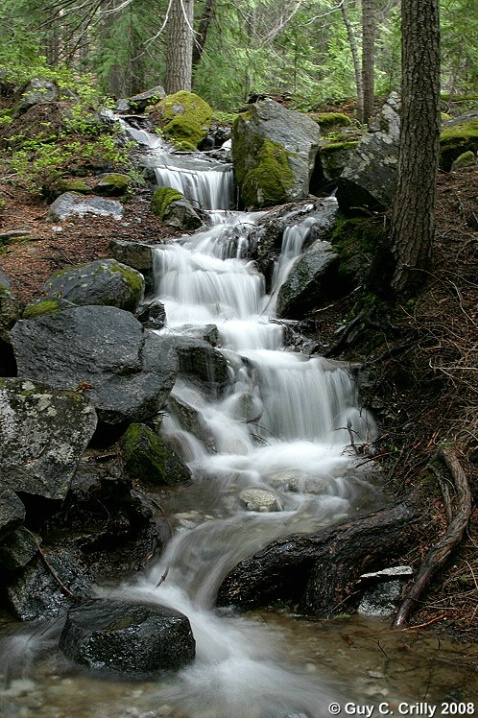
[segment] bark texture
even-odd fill
[[[362,0],[362,71],[363,93],[363,113],[361,119],[362,123],[367,123],[373,114],[374,110],[374,69],[375,51],[374,47],[375,43],[375,4],[376,0]]]
[[[361,518],[332,527],[312,535],[297,535],[275,542],[262,551],[242,562],[226,577],[218,596],[218,605],[231,604],[246,609],[265,605],[278,600],[293,601],[304,612],[310,615],[327,616],[343,611],[359,601],[359,594],[354,595],[361,573],[386,568],[413,545],[419,514],[412,504],[404,502]]]
[[[402,0],[402,111],[398,182],[392,213],[391,247],[395,263],[392,287],[398,297],[410,296],[423,284],[431,264],[436,190],[436,178],[438,169],[440,120],[439,115],[440,63],[439,16],[439,0]]]
[[[194,4],[193,0],[172,0],[169,10],[169,14],[166,26],[166,67],[165,90],[167,95],[174,94],[179,91],[191,91],[192,75],[193,29],[193,16]]]

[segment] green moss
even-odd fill
[[[159,188],[154,192],[151,203],[151,211],[157,216],[163,219],[167,209],[172,202],[180,200],[184,198],[181,192],[175,189],[164,186]]]
[[[142,294],[144,286],[144,281],[142,275],[135,270],[119,263],[117,264],[112,264],[108,266],[107,271],[117,272],[121,275],[136,297],[132,300],[133,312],[136,307],[137,300]]]
[[[182,91],[163,98],[157,105],[161,117],[160,126],[162,133],[178,147],[182,149],[195,150],[201,141],[206,137],[213,113],[212,109],[207,103],[194,93]]]
[[[247,208],[265,207],[290,201],[290,190],[294,187],[295,179],[288,161],[289,153],[279,144],[257,135],[252,140],[251,146],[245,148],[236,142],[234,146],[235,168],[243,202]],[[254,157],[254,166],[247,166],[245,156]],[[241,117],[243,121],[245,113]]]
[[[324,154],[332,154],[336,153],[340,151],[351,151],[355,150],[358,146],[358,141],[346,141],[342,142],[333,142],[325,145],[321,147],[320,151],[321,155]]]
[[[237,117],[237,113],[231,113],[223,111],[215,110],[213,112],[212,121],[222,125],[227,125],[232,126]]]
[[[465,152],[470,151],[476,153],[478,150],[478,119],[474,119],[470,121],[460,124],[450,126],[443,129],[440,136],[440,168],[446,171],[450,170],[454,160]]]
[[[383,221],[368,217],[350,218],[339,212],[336,219],[336,223],[331,236],[331,241],[334,251],[339,255],[340,261],[338,273],[342,280],[352,285],[363,283],[364,279],[370,268],[372,260],[377,248],[383,237],[384,230]]]
[[[125,194],[129,191],[130,183],[129,178],[125,175],[118,173],[111,173],[101,177],[95,188],[95,193],[104,196],[120,196]]]
[[[477,157],[475,153],[470,150],[458,156],[453,162],[451,169],[456,170],[466,167],[474,166],[477,162]]]
[[[55,299],[49,299],[47,300],[43,300],[27,305],[23,313],[23,319],[35,319],[41,316],[55,314],[60,311],[60,302]]]
[[[126,431],[121,440],[121,447],[124,466],[129,478],[151,484],[166,485],[172,485],[189,480],[190,474],[186,466],[173,451],[166,446],[160,437],[144,424],[131,424]]]
[[[328,112],[322,112],[324,113],[312,114],[311,116],[313,120],[319,124],[324,131],[326,131],[332,127],[339,127],[350,126],[351,122],[350,118],[346,115],[342,113]]]
[[[61,179],[56,183],[55,190],[60,193],[69,192],[77,192],[83,194],[87,194],[91,192],[91,189],[87,183],[83,179],[79,178],[65,178]]]

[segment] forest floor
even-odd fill
[[[438,183],[437,227],[433,267],[425,290],[416,301],[394,310],[393,317],[382,326],[378,323],[364,329],[375,332],[372,346],[359,336],[345,357],[366,365],[371,370],[375,408],[383,430],[375,444],[376,458],[382,463],[388,485],[397,494],[417,489],[423,509],[421,540],[412,553],[403,557],[403,562],[418,568],[432,545],[446,529],[454,502],[453,491],[447,491],[446,471],[436,469],[438,448],[448,442],[456,447],[476,501],[478,497],[478,166],[440,175]],[[0,191],[5,204],[0,213],[0,265],[10,278],[14,292],[23,305],[41,297],[45,281],[54,271],[107,256],[110,240],[154,242],[174,235],[149,210],[150,193],[141,189],[127,202],[123,220],[88,216],[55,224],[46,221],[48,205],[16,187],[1,184]],[[478,640],[478,509],[474,509],[465,537],[423,597],[422,607],[413,617],[415,623],[449,626],[459,638]],[[354,308],[354,297],[349,297],[326,309],[311,314],[322,340],[333,344],[338,325]],[[25,230],[25,237],[4,237],[11,230]]]

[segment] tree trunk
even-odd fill
[[[348,10],[348,0],[342,0],[340,7],[346,29],[353,62],[354,71],[356,83],[357,97],[357,115],[360,120],[363,116],[363,100],[364,102],[363,85],[362,70],[356,41]]]
[[[363,93],[363,111],[361,121],[365,124],[369,121],[374,112],[374,66],[375,52],[374,48],[375,38],[375,0],[362,0],[362,71]]]
[[[193,67],[195,68],[199,65],[204,48],[206,43],[208,31],[215,12],[216,0],[206,0],[202,15],[199,24],[197,35],[194,41],[192,60]]]
[[[402,102],[400,148],[397,188],[392,209],[391,248],[394,260],[394,272],[391,284],[396,295],[401,297],[412,296],[424,282],[431,262],[436,192],[436,177],[438,168],[440,119],[439,114],[440,68],[439,0],[402,0]]]
[[[172,0],[166,27],[166,67],[165,90],[167,94],[173,94],[182,90],[191,92],[192,75],[193,27],[193,16],[194,4],[193,0]]]

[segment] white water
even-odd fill
[[[167,320],[166,334],[187,334],[212,323],[218,326],[221,349],[229,362],[230,382],[219,399],[212,400],[201,389],[180,377],[175,386],[172,397],[193,409],[208,438],[206,442],[186,431],[173,411],[164,419],[162,431],[187,462],[194,475],[193,510],[176,516],[176,532],[160,560],[137,583],[97,591],[102,595],[157,602],[179,610],[189,617],[197,646],[197,661],[171,681],[150,687],[149,705],[168,703],[188,718],[278,718],[328,715],[329,702],[340,700],[342,691],[327,676],[309,675],[301,666],[291,663],[280,632],[243,618],[214,611],[215,596],[225,576],[239,562],[275,540],[296,533],[315,531],[347,515],[361,498],[366,483],[347,447],[351,430],[357,443],[371,439],[374,431],[373,419],[358,407],[355,386],[346,366],[323,359],[289,352],[284,348],[283,327],[272,312],[274,303],[265,293],[264,279],[245,258],[249,235],[260,214],[227,213],[210,213],[217,223],[213,228],[159,247],[156,252],[157,296],[165,303]],[[218,190],[217,179],[227,174],[210,168],[192,172],[174,168],[158,149],[161,164],[156,173],[159,181],[171,184],[173,171],[180,190],[198,200],[203,194],[220,209],[230,206],[231,194],[227,182]],[[314,220],[309,218],[287,231],[274,279],[273,297],[302,249]],[[275,512],[246,511],[240,493],[251,488],[266,490],[277,503]]]
[[[196,509],[175,534],[161,559],[138,584],[122,586],[115,594],[162,603],[182,611],[189,617],[197,644],[197,659],[193,666],[181,672],[173,687],[161,694],[187,715],[196,718],[283,718],[287,715],[323,716],[329,701],[338,697],[337,687],[299,672],[289,664],[279,637],[242,618],[220,616],[212,610],[218,589],[228,572],[239,562],[276,539],[298,532],[311,532],[346,516],[360,496],[365,483],[346,446],[352,430],[357,443],[371,439],[374,429],[372,418],[358,407],[354,382],[344,365],[285,351],[282,326],[273,313],[274,301],[266,295],[264,277],[245,259],[249,235],[260,214],[235,213],[214,216],[217,223],[213,228],[156,248],[156,295],[165,305],[167,321],[166,334],[197,335],[197,329],[214,323],[219,329],[220,346],[230,365],[230,382],[220,399],[213,400],[184,378],[177,380],[172,397],[194,410],[209,441],[203,441],[186,431],[173,411],[163,422],[163,434],[183,456],[194,474]],[[287,230],[274,277],[273,297],[286,277],[295,259],[300,255],[315,220],[309,217]],[[245,511],[240,493],[249,488],[265,489],[276,502],[277,512]],[[173,179],[162,159],[157,181],[174,186],[189,196],[201,183],[181,170]],[[215,177],[207,170],[200,179],[211,188],[204,195],[217,197]],[[220,195],[219,208],[229,203]]]

